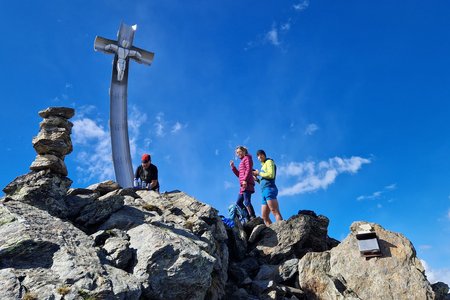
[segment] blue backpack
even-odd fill
[[[241,223],[245,223],[246,221],[247,216],[247,212],[235,204],[231,204],[228,209],[230,219],[233,220],[234,220],[236,216]]]

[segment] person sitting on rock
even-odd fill
[[[159,193],[158,170],[155,165],[151,163],[151,156],[148,154],[143,154],[141,160],[141,165],[137,167],[135,174],[135,187],[138,187],[138,183],[140,180],[141,185],[140,187],[158,192]]]

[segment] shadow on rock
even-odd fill
[[[17,243],[17,244],[0,251],[0,269],[9,268],[23,269],[42,268],[50,268],[53,263],[53,255],[60,249],[59,245],[46,241],[37,241],[28,240]],[[39,257],[39,259],[35,258]]]

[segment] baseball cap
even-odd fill
[[[143,154],[141,160],[141,161],[145,163],[149,161],[150,161],[151,158],[149,154]]]

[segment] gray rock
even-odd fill
[[[6,295],[2,293],[2,299],[17,299],[18,295],[26,291],[35,295],[39,299],[59,299],[58,288],[67,284],[74,295],[80,290],[89,290],[96,294],[112,293],[109,281],[105,279],[106,274],[92,246],[92,240],[82,232],[70,224],[48,214],[47,212],[21,202],[11,201],[2,204],[3,210],[15,218],[15,221],[0,226],[0,277],[2,289],[8,291]],[[69,295],[66,299],[70,299]]]
[[[76,223],[85,228],[102,223],[106,220],[115,212],[122,208],[124,204],[124,196],[118,195],[116,191],[113,191],[109,193],[100,197],[94,201],[84,206],[81,210],[78,217],[75,220]],[[98,190],[95,191],[98,192]]]
[[[235,225],[233,228],[227,229],[228,237],[228,247],[230,251],[230,256],[238,261],[243,260],[247,254],[247,235],[243,227],[243,226],[236,217],[234,221]]]
[[[56,156],[51,154],[47,154],[45,155],[37,155],[36,159],[33,162],[30,167],[30,170],[34,171],[38,171],[48,169],[55,173],[63,176],[67,176],[68,172],[65,164],[63,160]]]
[[[435,300],[446,300],[446,298],[450,298],[449,291],[449,286],[446,284],[442,282],[437,282],[433,284],[431,284],[433,292],[434,290],[435,296]]]
[[[111,180],[106,180],[108,181],[105,181],[88,186],[87,189],[92,190],[99,193],[102,196],[113,191],[119,190],[120,188],[119,184]]]
[[[292,278],[297,274],[298,270],[298,265],[299,259],[294,258],[283,262],[283,263],[278,266],[278,273],[280,280],[280,282],[286,281]]]
[[[66,118],[51,116],[48,117],[43,119],[44,120],[40,122],[40,129],[46,128],[51,130],[59,127],[60,128],[64,128],[70,135],[73,125],[74,124],[66,119]]]
[[[230,279],[234,281],[235,282],[237,286],[247,285],[247,284],[251,283],[252,280],[250,279],[249,275],[246,270],[241,267],[237,264],[237,263],[233,262],[229,265],[228,271],[230,276]]]
[[[49,108],[39,111],[39,115],[43,118],[57,117],[61,117],[67,119],[69,119],[73,117],[76,111],[72,108],[62,107],[49,107]]]
[[[75,220],[80,214],[84,207],[95,202],[99,198],[99,194],[97,192],[90,190],[83,190],[82,192],[78,189],[74,190],[68,192],[68,195],[63,199],[68,209],[68,213],[67,217],[72,220]]]
[[[161,228],[148,224],[143,224],[133,228],[128,231],[130,238],[130,247],[136,250],[136,263],[133,270],[133,274],[144,283],[144,296],[153,299],[185,299],[188,294],[190,299],[203,299],[207,291],[211,284],[211,274],[216,259],[203,250],[195,243],[190,239],[182,235],[179,235],[167,228]]]
[[[125,270],[129,264],[133,256],[133,252],[130,248],[130,243],[128,240],[121,237],[109,237],[106,241],[103,247],[102,247],[106,253],[106,259],[114,266],[120,269]]]
[[[356,238],[357,227],[364,222],[354,222],[351,227],[351,233],[341,244],[329,251],[318,253],[308,253],[299,261],[299,283],[302,289],[310,296],[329,299],[434,299],[434,294],[429,283],[426,279],[423,267],[419,260],[411,243],[403,235],[385,230],[381,226],[371,223],[379,239],[380,248],[383,256],[379,258],[366,259],[360,256]]]
[[[251,284],[251,289],[254,295],[260,295],[265,291],[269,289],[272,285],[272,284],[270,280],[253,280]]]
[[[323,251],[328,250],[327,237],[327,228],[329,221],[325,216],[314,217],[307,215],[295,215],[288,220],[274,223],[262,231],[262,237],[256,244],[256,250],[261,257],[271,264],[278,264],[284,260],[292,258],[297,258],[301,257],[306,253],[312,251]]]
[[[33,172],[17,177],[3,189],[8,200],[15,200],[30,204],[46,211],[55,216],[62,218],[66,218],[69,214],[68,209],[64,200],[66,194],[72,182],[71,180],[66,177],[51,173],[47,170],[43,170],[38,172]]]
[[[257,239],[262,231],[266,228],[266,225],[262,224],[258,224],[260,225],[255,226],[252,231],[248,240],[249,243],[254,243]]]
[[[61,158],[64,158],[64,156],[72,152],[73,148],[72,142],[70,138],[70,132],[63,128],[42,128],[39,132],[37,136],[33,138],[32,143],[35,150],[39,155],[51,154],[55,155]]]
[[[258,274],[256,275],[255,280],[274,280],[278,282],[277,280],[278,274],[278,266],[276,265],[262,265],[259,270]]]

